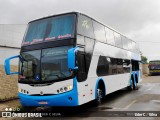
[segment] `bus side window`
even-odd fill
[[[113,74],[117,74],[117,59],[113,58],[111,58],[110,70],[111,70],[110,74],[115,75]]]
[[[117,72],[118,74],[123,73],[122,60],[123,59],[117,59]]]
[[[130,60],[123,60],[123,69],[124,73],[129,73],[130,71]]]
[[[104,56],[100,56],[99,59],[97,69],[97,75],[100,76],[104,76],[109,74],[109,70],[110,58],[108,58]]]
[[[84,52],[80,51],[78,51],[77,54],[77,60],[78,70],[77,75],[78,73],[77,77],[78,75],[77,79],[78,77],[78,82],[80,82],[85,81],[87,77],[86,70],[86,65],[85,56]]]

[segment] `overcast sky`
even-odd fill
[[[143,54],[149,58],[149,60],[156,59],[160,59],[160,0],[0,0],[0,24],[26,24],[31,20],[51,15],[61,13],[72,11],[78,11],[86,14],[111,27],[135,41],[137,41]]]

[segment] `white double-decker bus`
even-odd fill
[[[138,83],[142,80],[141,75],[141,71],[140,60],[141,62],[140,52],[135,42],[129,39],[118,32],[102,24],[88,16],[77,12],[72,12],[70,13],[61,14],[39,19],[29,22],[27,30],[26,30],[19,55],[8,58],[5,61],[5,66],[6,74],[10,75],[13,74],[18,74],[18,87],[19,91],[18,95],[22,106],[78,106],[93,100],[95,100],[97,104],[100,104],[104,96],[120,89],[127,87],[130,89],[136,89]],[[10,72],[10,61],[15,58],[19,58],[19,72]]]

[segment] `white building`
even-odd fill
[[[27,25],[23,24],[0,24],[0,64],[2,65],[4,64],[4,60],[8,57],[12,56],[20,54],[19,53],[21,44],[26,28]]]

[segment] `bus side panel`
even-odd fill
[[[97,75],[96,71],[99,58],[100,55],[103,56],[111,57],[115,58],[126,59],[140,59],[138,54],[133,54],[129,51],[122,49],[106,44],[98,42],[96,42],[94,48],[93,54],[90,66],[88,74],[88,77],[86,81],[78,83],[77,85],[78,87],[78,95],[79,105],[80,105],[95,99],[95,91],[96,83],[99,78]],[[110,75],[104,76],[100,76],[102,77],[106,87],[106,94],[108,94],[126,87],[130,85],[130,81],[131,73],[121,73],[123,74]]]

